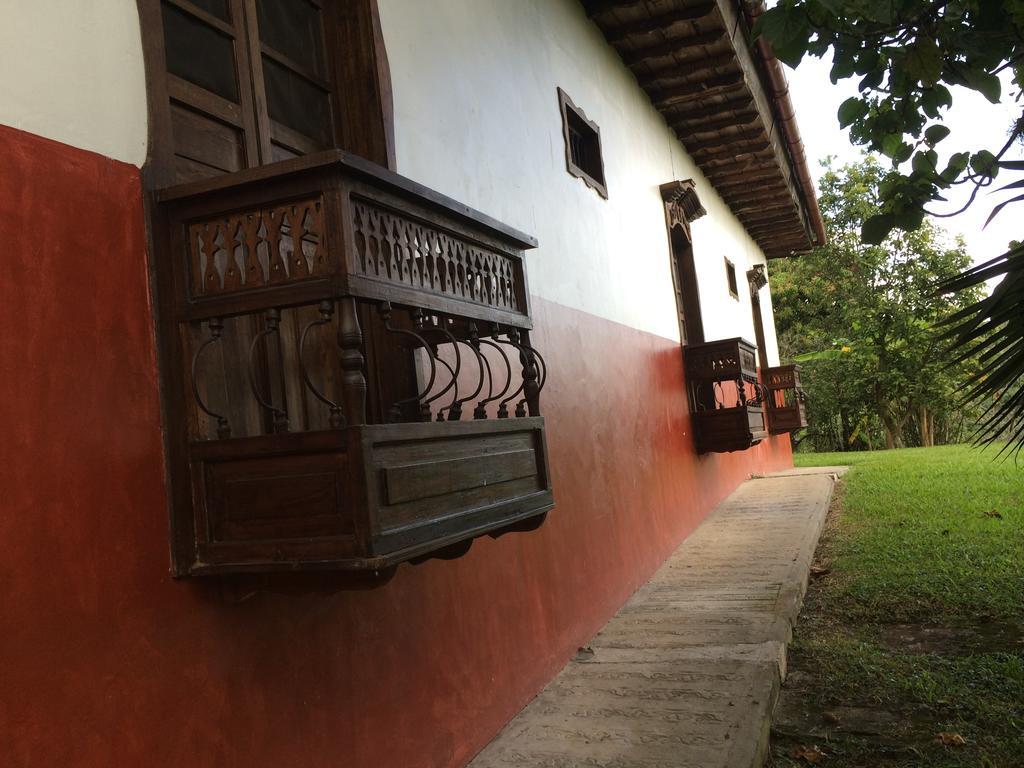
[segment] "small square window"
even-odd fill
[[[587,185],[594,189],[603,197],[607,199],[608,195],[604,174],[599,127],[592,121],[588,120],[584,112],[573,103],[566,93],[559,88],[558,92],[563,123],[567,169],[570,174],[584,180]]]
[[[738,300],[739,298],[737,276],[735,266],[726,256],[725,263],[727,280],[729,293],[731,297]]]

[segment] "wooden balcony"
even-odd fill
[[[766,392],[768,426],[770,434],[780,434],[795,431],[807,426],[806,413],[806,397],[800,383],[800,367],[794,364],[761,370],[762,382]]]
[[[697,451],[701,453],[745,450],[767,437],[762,391],[757,379],[755,347],[741,338],[723,340],[685,346],[685,364]]]
[[[248,571],[327,569],[377,571],[407,560],[461,554],[476,536],[533,528],[553,505],[540,400],[547,371],[544,359],[530,343],[531,324],[523,254],[536,241],[476,211],[361,159],[334,151],[165,190],[157,196],[154,231],[163,377],[172,490],[172,554],[176,575]]]

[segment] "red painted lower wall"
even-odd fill
[[[544,402],[557,507],[539,531],[481,540],[461,559],[401,567],[392,582],[371,590],[293,589],[288,594],[208,582],[173,582],[168,576],[168,539],[154,343],[148,294],[140,181],[137,169],[0,127],[0,225],[4,253],[0,286],[0,538],[0,764],[15,766],[298,766],[429,768],[463,765],[616,610],[716,503],[749,474],[790,465],[789,441],[775,439],[744,453],[697,458],[689,434],[678,344],[543,301],[535,301],[536,343],[552,365]]]

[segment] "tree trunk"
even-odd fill
[[[921,406],[918,412],[918,423],[921,447],[930,447],[934,445],[933,436],[931,429],[931,419],[927,407]]]
[[[902,433],[903,427],[906,421],[906,417],[898,422],[886,408],[879,408],[879,416],[883,423],[886,434],[886,446],[888,449],[903,448],[904,444]]]
[[[850,451],[850,435],[849,414],[845,409],[841,408],[840,409],[841,433],[842,451]]]

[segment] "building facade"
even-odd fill
[[[699,434],[697,413],[742,400],[743,420],[763,412],[765,393],[736,374],[701,389],[685,374],[686,349],[741,336],[756,345],[761,371],[778,366],[766,258],[810,248],[820,236],[820,219],[771,58],[748,39],[752,9],[733,3],[544,0],[323,0],[92,0],[17,5],[0,32],[0,224],[7,248],[0,297],[0,367],[4,380],[0,592],[6,627],[0,635],[0,752],[6,765],[464,766],[743,479],[792,464],[788,432],[752,424],[724,450]]]

